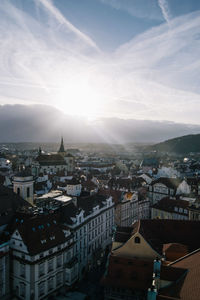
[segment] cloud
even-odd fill
[[[161,21],[162,19],[159,9],[157,7],[157,0],[145,1],[147,0],[122,0],[124,1],[118,0],[99,0],[99,1],[112,7],[117,10],[121,10],[126,12],[132,16],[143,19],[147,19]]]
[[[77,28],[63,16],[61,12],[54,6],[50,0],[37,0],[40,4],[44,6],[44,7],[50,15],[51,16],[55,17],[56,20],[62,25],[66,26],[66,28],[74,33],[81,39],[96,50],[99,51],[98,47],[92,39],[82,32]]]
[[[170,23],[170,19],[171,19],[170,13],[168,5],[167,0],[158,0],[158,3],[161,10],[164,18],[168,24]]]
[[[33,6],[30,15],[29,10],[24,10],[10,4],[12,2],[1,0],[0,6],[0,104],[16,103],[27,104],[39,103],[50,105],[61,110],[69,115],[79,115],[94,118],[108,118],[166,120],[182,123],[200,124],[198,111],[200,111],[200,88],[199,84],[200,70],[199,48],[200,44],[199,33],[200,15],[199,11],[170,20],[170,30],[166,23],[148,30],[117,49],[112,53],[98,52],[92,41],[66,19],[50,1],[41,0],[37,6],[32,1]]]

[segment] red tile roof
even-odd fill
[[[199,300],[200,298],[200,283],[199,285],[200,279],[200,250],[197,250],[190,254],[174,262],[174,263],[170,264],[170,267],[174,269],[175,271],[180,268],[185,269],[188,271],[185,276],[180,276],[179,280],[177,281],[172,285],[166,288],[164,288],[159,291],[159,295],[156,300],[166,299],[170,299],[193,300]],[[167,297],[171,297],[172,298],[167,298]]]
[[[107,286],[118,287],[132,289],[147,290],[151,285],[153,269],[153,262],[144,260],[132,259],[111,255],[109,259],[109,264],[107,274],[102,278],[101,283],[102,285]]]

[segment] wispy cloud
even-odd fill
[[[200,13],[198,12],[176,18],[170,19],[170,34],[166,23],[152,29],[138,36],[112,53],[105,53],[98,51],[93,41],[73,25],[69,25],[68,21],[53,4],[46,0],[39,0],[38,10],[42,10],[41,19],[12,5],[7,1],[1,0],[0,5],[0,103],[37,103],[48,104],[57,107],[70,114],[90,116],[91,118],[108,117],[167,120],[199,124],[200,98],[200,89],[198,80],[200,76],[200,61],[199,54],[200,42],[199,35]]]
[[[101,1],[101,2],[110,6],[117,10],[122,10],[135,17],[144,19],[144,18],[152,20],[162,20],[162,17],[159,10],[157,6],[157,0],[145,1],[147,0],[122,0],[124,1],[118,0],[98,0]]]
[[[99,50],[95,42],[88,36],[82,32],[77,28],[63,16],[61,12],[52,4],[51,0],[37,0],[40,4],[44,6],[44,7],[51,16],[55,17],[58,22],[62,25],[66,26],[66,28],[76,34],[76,35],[90,46],[99,51]]]
[[[169,23],[171,18],[170,13],[170,11],[168,5],[167,0],[158,0],[158,3],[161,10],[164,18],[169,25]]]

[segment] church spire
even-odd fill
[[[64,145],[63,138],[62,136],[61,141],[60,147],[58,153],[64,153],[65,152]]]

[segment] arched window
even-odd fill
[[[18,186],[17,190],[17,194],[20,195],[20,188]]]
[[[27,191],[27,198],[30,197],[30,188],[28,186]]]
[[[140,243],[140,238],[139,237],[135,237],[135,243]]]

